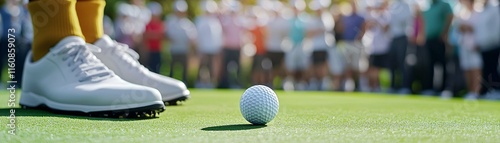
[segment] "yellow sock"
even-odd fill
[[[95,42],[104,35],[103,22],[105,2],[104,0],[79,0],[76,4],[76,9],[78,17],[83,34],[85,37],[87,43],[93,43]]]
[[[59,41],[68,36],[78,36],[83,37],[78,20],[77,14],[75,8],[76,1],[72,0],[40,0],[36,1],[33,1],[28,4],[28,8],[31,15],[34,33],[33,41],[32,45],[33,57],[33,61],[37,61],[43,57],[49,52],[50,48],[56,45]]]

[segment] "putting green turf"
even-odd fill
[[[391,95],[383,95],[352,93],[310,92],[277,92],[280,103],[280,109],[276,118],[266,126],[250,126],[239,113],[239,99],[244,90],[221,91],[217,90],[192,90],[192,99],[180,106],[168,106],[166,112],[161,114],[159,118],[138,120],[95,118],[61,115],[35,110],[16,109],[16,136],[9,135],[7,126],[8,120],[7,92],[1,92],[0,117],[1,124],[0,142],[148,142],[496,142],[500,141],[500,102],[481,101],[475,102],[468,102],[458,99],[444,101],[437,98],[411,96],[407,97]]]

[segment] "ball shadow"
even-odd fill
[[[257,129],[267,127],[267,125],[261,125],[243,124],[234,124],[232,125],[228,125],[214,126],[202,128],[201,130],[206,131],[233,131],[248,130]]]

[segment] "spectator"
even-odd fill
[[[265,27],[264,15],[265,16],[264,10],[258,7],[253,7],[250,11],[250,20],[249,31],[251,35],[250,38],[251,41],[256,50],[254,57],[253,55],[252,70],[252,84],[265,85],[271,86],[272,82],[269,72],[271,71],[272,65],[271,61],[265,56],[266,50],[264,45],[266,41],[265,32],[266,34]]]
[[[450,29],[448,41],[450,48],[453,49],[452,55],[447,64],[448,68],[446,73],[445,76],[447,76],[447,82],[446,80],[444,92],[443,90],[440,95],[442,99],[448,99],[452,98],[454,94],[457,94],[462,91],[462,89],[466,88],[465,77],[463,71],[461,66],[460,68],[460,57],[459,59],[460,44],[459,40],[460,38],[459,25],[461,20],[458,18],[454,18],[452,25],[451,24]],[[457,11],[454,11],[455,17],[457,17]]]
[[[275,1],[273,4],[270,20],[265,27],[267,32],[266,33],[265,48],[266,46],[266,57],[270,59],[272,64],[273,71],[270,79],[274,79],[275,77],[279,77],[283,79],[285,77],[285,73],[283,65],[284,53],[284,49],[286,48],[286,44],[283,44],[288,34],[289,30],[289,24],[286,19],[284,14],[285,8],[281,2]]]
[[[30,49],[29,43],[32,38],[32,31],[30,18],[29,13],[26,8],[22,5],[20,0],[6,0],[4,5],[0,10],[1,23],[1,27],[0,50],[1,48],[0,57],[0,75],[3,74],[4,68],[6,65],[8,57],[8,38],[15,38],[16,52],[15,50],[16,58],[15,56],[16,64],[21,63],[15,67],[14,79],[8,79],[10,80],[21,81],[22,75],[23,66],[25,57],[27,53]],[[16,86],[20,86],[21,82],[17,82]],[[4,87],[3,83],[0,83],[0,87]],[[7,35],[12,35],[16,37],[14,37]],[[14,29],[12,30],[8,29]]]
[[[369,49],[370,59],[370,63],[369,67],[368,72],[370,91],[373,92],[380,92],[381,90],[379,76],[379,72],[381,68],[386,68],[388,67],[387,63],[389,63],[388,58],[389,47],[389,43],[391,38],[390,23],[390,14],[387,10],[387,1],[383,0],[377,0],[372,7],[367,8],[367,13],[366,20],[367,22],[366,27],[367,31],[363,39],[364,45]]]
[[[411,25],[412,17],[410,9],[408,3],[403,0],[396,0],[391,3],[389,10],[391,19],[389,27],[391,35],[392,35],[390,44],[389,55],[388,57],[390,61],[389,66],[391,74],[391,84],[390,91],[394,93],[398,92],[402,94],[407,94],[411,91],[408,89],[402,88],[404,78],[408,78],[405,70],[405,63],[408,44],[408,40],[407,31]]]
[[[426,81],[425,74],[426,70],[425,69],[428,64],[428,52],[425,48],[425,24],[423,16],[423,12],[420,9],[420,5],[414,4],[413,17],[412,31],[409,37],[409,46],[407,50],[407,57],[405,60],[405,69],[407,78],[403,78],[403,91],[406,90],[410,92],[413,92],[412,86],[414,82],[421,81],[417,83],[427,83]]]
[[[469,100],[476,100],[479,95],[480,86],[481,82],[480,73],[483,63],[478,47],[476,45],[476,40],[474,37],[479,34],[475,29],[478,16],[478,13],[474,11],[473,5],[475,0],[461,0],[462,8],[458,16],[458,21],[459,31],[461,35],[459,40],[460,50],[459,52],[460,56],[460,64],[461,68],[465,71],[465,77],[467,84],[467,88],[468,92],[465,98]]]
[[[306,6],[304,0],[297,0],[291,4],[293,4],[294,16],[290,20],[290,28],[289,37],[292,43],[292,48],[285,52],[285,65],[288,72],[288,77],[292,77],[292,81],[288,80],[288,82],[293,84],[290,89],[297,90],[305,90],[307,86],[307,81],[308,79],[306,74],[309,67],[310,61],[310,53],[311,47],[305,44],[304,40],[306,37],[306,28],[307,16],[305,12],[303,12]],[[291,85],[290,83],[286,85]]]
[[[485,9],[478,16],[477,26],[474,27],[475,33],[481,33],[474,36],[482,56],[484,64],[482,72],[482,76],[485,81],[482,87],[481,94],[485,94],[485,97],[489,99],[495,99],[500,100],[500,76],[497,68],[499,64],[500,44],[500,26],[494,26],[496,25],[500,25],[500,8],[498,0],[490,0],[488,5],[488,1],[484,1]]]
[[[115,21],[115,25],[116,37],[117,41],[126,44],[133,49],[135,49],[135,44],[133,36],[131,36],[138,32],[135,28],[139,26],[134,25],[132,17],[133,16],[132,11],[132,6],[126,3],[119,3],[117,7],[117,17]]]
[[[170,77],[173,77],[176,65],[182,66],[182,81],[186,83],[187,81],[188,64],[189,64],[188,60],[188,56],[189,48],[194,45],[194,41],[197,34],[195,25],[187,18],[187,12],[188,7],[187,3],[183,0],[177,0],[174,6],[175,13],[167,17],[166,26],[168,29],[166,33],[170,41],[170,51],[171,55],[170,70]]]
[[[162,8],[160,4],[156,2],[150,2],[148,5],[152,15],[150,22],[146,25],[146,28],[143,36],[145,45],[149,54],[148,66],[147,66],[149,70],[153,72],[158,73],[160,72],[162,58],[161,57],[161,52],[162,44],[161,44],[164,38],[164,29],[162,19],[161,21]]]
[[[202,2],[203,14],[196,18],[195,22],[198,35],[197,36],[197,41],[198,51],[200,55],[200,65],[197,84],[196,87],[203,88],[213,88],[216,81],[216,74],[217,73],[215,66],[220,62],[219,54],[221,50],[223,41],[222,28],[220,22],[217,18],[215,14],[217,8],[217,4],[212,0],[207,0]]]
[[[224,44],[222,53],[223,57],[221,77],[218,88],[240,88],[240,83],[239,79],[241,71],[240,60],[240,54],[243,40],[242,40],[244,29],[243,25],[242,20],[239,13],[238,13],[240,5],[239,1],[223,1],[223,4],[227,9],[224,10],[220,18],[223,34]]]
[[[447,57],[446,50],[447,46],[446,42],[447,40],[451,22],[453,18],[453,14],[450,5],[442,0],[432,0],[429,9],[423,12],[423,16],[425,24],[426,42],[426,48],[429,54],[428,57],[430,62],[426,69],[427,69],[425,83],[423,83],[423,89],[422,94],[427,95],[433,95],[437,92],[433,89],[436,87],[439,93],[444,88],[443,84],[447,77],[442,74],[435,74],[435,67],[439,65],[442,69],[442,73],[447,73],[446,58]],[[434,81],[438,81],[437,85],[434,84]]]
[[[311,74],[312,74],[309,84],[310,90],[323,90],[328,87],[324,84],[327,80],[327,68],[326,61],[328,57],[328,50],[332,48],[334,43],[335,43],[335,39],[332,31],[333,31],[335,22],[332,14],[325,9],[330,5],[330,1],[312,1],[310,4],[310,8],[316,12],[312,19],[310,29],[309,31],[312,36],[313,46],[313,51],[311,59],[313,65]]]
[[[17,45],[16,52],[16,71],[15,75],[17,83],[16,86],[20,88],[22,88],[22,81],[23,77],[22,75],[24,71],[24,66],[26,59],[26,57],[31,49],[32,45],[34,30],[33,32],[33,27],[30,14],[27,8],[27,5],[24,5],[20,4],[23,8],[24,12],[21,13],[25,15],[20,16],[23,17],[21,21],[20,31],[16,31],[20,32],[19,45]]]
[[[118,4],[118,16],[116,21],[115,22],[117,41],[123,43],[127,44],[130,47],[135,50],[137,50],[138,45],[137,41],[138,37],[142,36],[142,31],[143,33],[141,26],[145,27],[145,23],[143,26],[141,23],[137,22],[138,21],[136,17],[138,12],[138,8],[135,6],[131,5],[127,3],[122,3]]]
[[[345,6],[341,8],[343,15],[342,20],[344,28],[342,37],[343,41],[339,43],[338,47],[341,52],[341,54],[344,58],[346,67],[338,66],[344,68],[339,71],[345,71],[345,78],[352,83],[354,81],[358,81],[366,71],[368,67],[368,58],[366,54],[365,49],[361,41],[362,37],[364,36],[365,30],[365,18],[361,16],[357,13],[357,5],[355,1],[350,1],[349,5]],[[355,87],[344,87],[344,90],[353,90]],[[361,89],[361,84],[358,84],[358,89]],[[347,86],[348,82],[344,85]]]
[[[128,45],[132,49],[138,52],[140,56],[139,60],[143,65],[147,65],[147,59],[148,61],[147,49],[143,47],[142,42],[143,38],[142,37],[146,27],[146,24],[150,22],[151,16],[151,11],[145,7],[144,0],[130,0],[130,4],[128,3],[120,3],[118,6],[118,16],[115,26],[116,30],[117,41]]]
[[[0,14],[0,34],[1,32],[0,36],[0,40],[4,40],[2,39],[3,37],[3,28],[4,30],[2,19],[2,14]],[[0,69],[0,70],[4,70],[2,69]]]
[[[344,58],[345,58],[341,53],[341,51],[338,45],[344,41],[342,36],[344,31],[343,20],[343,16],[339,9],[342,5],[338,6],[335,6],[331,8],[331,10],[333,14],[335,23],[334,24],[334,30],[333,30],[335,41],[336,42],[332,44],[335,44],[334,48],[330,48],[328,51],[328,63],[329,71],[332,76],[332,80],[331,87],[333,90],[340,91],[341,89],[341,84],[344,79],[345,79],[344,74],[344,69],[345,71],[344,65],[345,61]]]

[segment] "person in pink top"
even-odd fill
[[[413,22],[412,32],[408,38],[409,42],[409,46],[407,50],[407,56],[405,59],[405,71],[403,76],[403,80],[402,89],[398,92],[401,94],[410,94],[412,91],[411,87],[414,81],[418,79],[421,79],[420,83],[425,83],[426,81],[421,80],[426,80],[421,73],[425,73],[425,65],[429,62],[427,58],[428,55],[424,47],[426,42],[425,31],[425,25],[422,13],[418,5],[414,5],[414,9]]]
[[[240,73],[240,53],[242,45],[242,40],[244,29],[240,18],[241,18],[240,14],[238,13],[240,5],[239,1],[223,1],[223,4],[226,8],[223,12],[220,17],[220,22],[222,26],[223,36],[223,41],[224,41],[222,57],[223,58],[222,65],[221,77],[218,88],[238,88],[240,85],[238,80]]]

